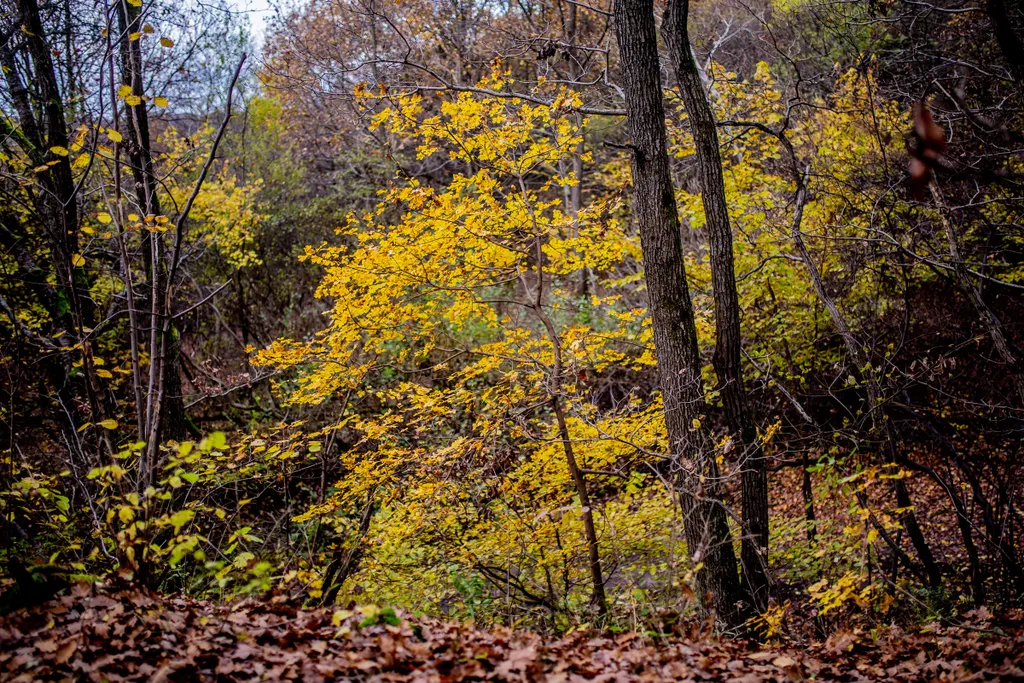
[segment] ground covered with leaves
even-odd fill
[[[766,647],[750,641],[710,637],[655,639],[634,634],[606,635],[580,632],[549,641],[536,634],[499,629],[486,631],[468,625],[399,615],[389,609],[304,609],[281,599],[252,599],[225,604],[130,590],[103,590],[82,583],[50,602],[6,616],[0,623],[0,679],[16,681],[44,680],[149,681],[221,680],[536,681],[623,681],[692,680],[767,681],[820,680],[979,681],[1024,679],[1024,631],[998,622],[982,609],[954,626],[933,625],[912,634],[892,627],[875,633],[839,632],[823,642]]]

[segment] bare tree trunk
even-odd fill
[[[1024,595],[1024,574],[1017,559],[1017,553],[1011,538],[1007,535],[1007,525],[999,519],[990,499],[990,493],[986,491],[971,461],[960,453],[953,442],[941,433],[931,418],[907,407],[908,412],[923,424],[941,449],[953,463],[966,481],[972,492],[972,499],[980,512],[984,529],[982,536],[998,556],[1016,591]],[[952,482],[947,488],[952,489]]]
[[[1004,0],[987,0],[986,7],[998,43],[1003,54],[1009,64],[1014,81],[1019,85],[1024,84],[1024,41],[1020,35],[1024,30],[1024,12],[1021,8],[1020,3],[1012,0],[1008,3]]]
[[[931,467],[918,463],[908,462],[909,466],[926,474],[942,488],[953,506],[970,568],[972,597],[976,606],[985,602],[984,576],[974,538],[971,519],[963,500],[953,486],[942,477]]]
[[[572,156],[572,167],[575,184],[569,188],[569,209],[574,219],[578,216],[582,205],[582,186],[584,175],[583,155],[585,150],[585,142],[581,139]],[[578,33],[578,8],[576,4],[570,3],[567,8],[563,26],[563,39],[567,45],[575,45]],[[582,75],[576,51],[568,46],[565,51],[568,62],[569,79],[571,83],[576,83]],[[577,294],[582,297],[587,297],[589,290],[590,273],[585,265],[581,268]],[[576,119],[582,135],[583,129],[583,115],[577,112]],[[578,224],[574,229],[578,232]]]
[[[537,278],[535,292],[532,300],[524,305],[532,310],[544,327],[552,347],[554,362],[550,378],[550,401],[556,418],[559,435],[566,461],[582,510],[581,514],[584,525],[584,533],[587,544],[589,565],[592,583],[592,602],[596,607],[600,616],[604,617],[608,611],[598,541],[586,479],[577,462],[567,426],[562,398],[562,387],[564,368],[559,334],[551,318],[544,312],[543,305],[545,289],[543,239],[534,220],[534,237],[533,241],[535,265]],[[520,176],[519,181],[526,206],[530,206],[524,180]]]
[[[357,535],[351,546],[337,553],[325,571],[321,585],[322,593],[321,604],[333,605],[346,580],[357,571],[365,551],[365,538],[368,532],[377,506],[373,497],[374,493],[371,489],[367,503],[360,516],[360,522]]]
[[[592,601],[601,616],[605,616],[608,610],[602,569],[600,559],[598,542],[588,490],[584,476],[576,460],[566,423],[564,409],[557,393],[551,400],[556,417],[560,437],[567,462],[582,509],[582,516],[588,548],[588,559],[593,588]]]
[[[741,445],[740,454],[743,529],[741,560],[745,587],[756,610],[763,610],[767,605],[770,588],[767,567],[769,529],[767,468],[747,401],[740,362],[742,341],[739,303],[735,277],[732,233],[728,214],[716,123],[702,83],[700,71],[694,59],[688,33],[688,0],[669,0],[664,15],[662,30],[687,113],[694,142],[709,244],[716,329],[714,364],[727,421]]]
[[[702,424],[705,402],[693,309],[687,283],[680,239],[680,226],[669,167],[654,10],[652,0],[616,0],[615,21],[623,73],[628,127],[631,138],[634,199],[632,207],[639,229],[669,442],[690,553],[696,562],[704,563],[697,575],[701,596],[711,595],[704,607],[714,611],[719,622],[731,626],[739,622],[738,602],[740,594],[736,560],[720,491],[719,475],[707,427]]]
[[[180,346],[176,330],[171,325],[166,340],[162,331],[165,322],[162,318],[172,311],[161,312],[161,288],[172,286],[161,281],[166,278],[165,248],[161,233],[144,232],[142,250],[150,283],[142,298],[150,306],[150,377],[147,401],[145,433],[138,438],[149,441],[185,438],[188,432],[180,376]],[[127,150],[132,169],[137,200],[143,215],[161,215],[161,207],[157,190],[157,178],[153,164],[151,139],[147,103],[140,99],[138,104],[128,105]],[[133,95],[142,99],[144,89],[140,41],[129,38],[140,33],[142,9],[122,0],[115,0],[120,30],[120,58],[123,84],[130,87]],[[133,330],[133,334],[140,334],[142,330]]]

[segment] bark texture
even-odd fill
[[[741,561],[745,588],[757,610],[767,607],[769,588],[767,565],[769,531],[767,469],[747,400],[740,362],[742,345],[740,311],[735,275],[732,234],[726,199],[716,122],[703,85],[699,68],[694,60],[688,33],[688,0],[668,0],[662,26],[662,33],[669,50],[669,56],[687,113],[694,143],[709,245],[715,316],[716,341],[714,363],[726,419],[733,434],[739,441],[743,527]]]
[[[720,623],[733,626],[738,620],[739,578],[726,515],[720,495],[719,475],[709,434],[701,422],[706,408],[693,311],[682,254],[679,221],[669,167],[654,10],[652,0],[616,0],[615,19],[623,73],[628,127],[632,143],[633,211],[639,229],[659,373],[675,479],[684,516],[685,531],[691,555],[704,566],[697,574],[698,586],[703,596],[711,596],[705,607],[712,609]]]

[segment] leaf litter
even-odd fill
[[[79,583],[68,594],[0,619],[0,679],[10,681],[325,681],[329,680],[446,682],[453,681],[731,681],[742,682],[820,680],[869,681],[1024,681],[1024,630],[981,610],[970,613],[956,626],[931,625],[912,633],[892,626],[872,635],[859,631],[841,631],[820,642],[772,648],[744,639],[710,637],[653,639],[639,635],[578,632],[554,639],[504,628],[485,630],[470,625],[398,614],[394,610],[370,608],[355,612],[330,608],[302,608],[281,597],[216,603],[131,589],[118,590]]]

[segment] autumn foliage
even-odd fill
[[[316,1],[283,9],[257,42],[233,13],[141,0],[63,10],[30,0],[5,0],[0,97],[0,369],[4,611],[27,610],[0,626],[0,665],[14,676],[45,660],[47,677],[98,668],[105,639],[122,640],[118,676],[398,676],[466,678],[615,675],[643,681],[710,671],[758,679],[846,676],[852,667],[878,679],[1015,675],[1013,630],[1024,593],[1020,453],[1024,416],[1021,104],[1022,17],[1014,7],[916,3],[718,2],[517,3]],[[753,652],[743,640],[696,644],[710,633],[750,636],[776,649]],[[115,634],[91,619],[133,611],[142,611]],[[126,641],[161,632],[171,639],[144,651]],[[933,652],[933,668],[898,651],[916,646]],[[486,632],[435,619],[514,629]],[[247,632],[252,647],[221,642]]]

